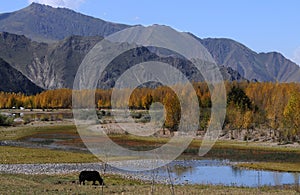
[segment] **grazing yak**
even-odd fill
[[[93,185],[96,185],[96,183],[94,182],[98,181],[100,185],[105,185],[102,178],[101,177],[98,171],[82,171],[79,176],[79,180],[80,184],[80,186],[82,182],[84,186],[85,185],[85,181],[93,181]]]

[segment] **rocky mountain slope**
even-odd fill
[[[72,88],[74,79],[79,66],[86,55],[96,43],[103,39],[99,36],[91,37],[72,36],[56,43],[39,43],[31,40],[23,36],[7,33],[0,33],[0,57],[6,60],[13,67],[19,71],[39,86],[45,89],[68,88]],[[171,55],[169,56],[160,56],[144,47],[139,47],[124,53],[118,57],[109,65],[100,79],[99,84],[99,88],[108,88],[113,87],[117,78],[130,67],[141,62],[152,61],[159,61],[167,63],[181,70],[190,80],[197,81],[203,81],[202,75],[194,68],[190,62]],[[221,72],[226,80],[243,80],[239,73],[227,67],[220,67]]]
[[[0,33],[0,57],[4,59],[13,67],[18,70],[36,84],[45,89],[49,89],[62,88],[66,87],[71,88],[79,65],[84,57],[93,46],[103,38],[99,37],[83,37],[73,36],[56,43],[50,43],[52,44],[34,42],[24,36],[7,33]]]
[[[19,92],[27,94],[35,94],[42,91],[42,88],[39,87],[33,83],[21,73],[13,68],[6,62],[4,60],[0,58],[0,91],[9,92]]]
[[[31,5],[25,8],[15,12],[9,13],[0,14],[0,31],[14,33],[14,34],[23,35],[33,40],[47,42],[52,41],[61,40],[72,35],[89,36],[106,36],[113,33],[121,30],[125,28],[129,27],[129,25],[113,23],[81,14],[68,9],[62,8],[52,8],[52,7],[35,3],[32,3]]]
[[[270,76],[273,76],[274,81],[285,82],[300,82],[300,69],[298,65],[287,59],[281,54],[277,52],[270,52],[268,53],[260,53],[258,54],[258,58],[265,66]]]
[[[207,49],[215,60],[218,65],[222,65],[226,67],[230,67],[234,70],[238,71],[242,76],[249,80],[267,81],[276,82],[300,82],[300,67],[293,62],[287,59],[281,54],[276,52],[264,53],[257,53],[253,51],[245,46],[233,40],[227,39],[213,39],[210,38],[206,39],[198,39]]]

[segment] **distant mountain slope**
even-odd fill
[[[11,92],[21,92],[27,94],[34,94],[38,93],[42,91],[42,88],[39,87],[33,83],[21,73],[13,68],[6,62],[2,59],[0,57],[0,91]]]
[[[2,58],[39,86],[45,89],[68,88],[72,88],[75,76],[80,65],[85,56],[102,38],[98,36],[90,37],[72,36],[56,43],[39,43],[32,41],[24,36],[7,33],[0,33],[0,58]],[[141,62],[152,61],[160,61],[169,64],[181,70],[191,81],[203,81],[202,75],[193,67],[191,63],[182,59],[171,56],[160,56],[144,47],[140,47],[124,53],[115,59],[107,68],[101,78],[101,82],[99,83],[99,87],[104,88],[108,88],[113,87],[116,80],[120,75],[130,67]],[[221,72],[226,80],[244,80],[244,78],[237,72],[227,67],[220,67]]]
[[[121,30],[125,28],[129,27],[129,25],[119,24],[109,22],[81,14],[68,9],[62,8],[53,8],[49,6],[34,3],[29,6],[25,8],[15,12],[2,14],[0,16],[0,31],[14,33],[14,34],[23,35],[37,41],[45,41],[47,42],[57,40],[61,40],[72,35],[89,36],[106,36],[113,33]]]
[[[275,81],[284,82],[300,82],[300,69],[298,65],[287,59],[281,54],[276,52],[272,52],[268,53],[262,53],[258,54],[258,59],[260,59],[264,64],[269,74],[273,76]]]
[[[207,49],[215,60],[218,65],[222,65],[233,69],[237,71],[244,77],[249,80],[267,81],[290,82],[300,82],[300,67],[280,54],[275,52],[258,54],[245,46],[233,40],[227,39],[215,39],[210,38],[206,39],[198,39]]]

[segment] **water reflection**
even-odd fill
[[[73,114],[71,113],[27,113],[23,114],[22,112],[23,116],[21,117],[28,119],[28,120],[37,121],[56,121],[66,119],[71,119],[73,118]]]
[[[232,173],[233,173],[235,177],[242,176],[242,174],[243,170],[235,166],[230,167],[232,168]]]
[[[294,178],[295,190],[298,192],[300,192],[299,183],[299,173],[292,173],[292,174]]]
[[[186,174],[192,174],[195,168],[196,167],[190,166],[184,166],[180,165],[176,165],[171,168],[171,172],[175,173],[177,177],[181,177],[185,175]]]
[[[204,162],[200,160],[196,161],[175,161],[169,165],[170,175],[176,184],[220,184],[225,185],[246,186],[250,187],[269,186],[277,186],[289,184],[294,185],[299,189],[299,173],[293,173],[269,171],[240,169],[242,168],[235,167],[223,161],[206,161]],[[162,168],[157,170],[158,176],[168,178],[168,173],[166,169]]]
[[[274,184],[278,186],[281,185],[282,178],[282,176],[283,178],[282,173],[278,172],[274,172],[273,174]]]

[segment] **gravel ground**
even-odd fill
[[[60,164],[53,163],[48,164],[0,164],[0,173],[17,174],[46,174],[48,175],[61,174],[78,173],[83,170],[98,170],[102,175],[104,171],[102,163],[58,163]],[[145,181],[150,181],[155,180],[156,183],[162,183],[166,184],[170,183],[170,179],[168,176],[167,169],[166,167],[162,167],[157,170],[145,171],[141,172],[120,170],[107,164],[106,169],[104,173],[121,175],[122,177],[127,178],[135,179]],[[184,167],[190,167],[196,164],[201,164],[202,166],[215,165],[224,165],[228,163],[228,161],[196,160],[185,161],[181,160],[177,160],[170,163],[169,168],[175,166],[173,165]],[[124,167],[128,166],[144,164],[145,167],[149,166],[150,168],[149,160],[126,160],[122,161],[116,161],[117,166],[120,166],[121,163]],[[171,178],[173,183],[177,183],[177,178]],[[165,175],[161,173],[165,171]]]
[[[103,165],[98,163],[84,163],[80,164],[76,163],[67,163],[65,164],[0,164],[0,173],[15,174],[46,174],[48,175],[61,174],[78,173],[83,170],[98,170],[103,175]],[[137,179],[138,180],[149,181],[153,180],[153,176],[150,171],[142,172],[132,172],[119,170],[110,166],[107,166],[105,173],[111,174],[115,174],[120,175],[125,178]],[[159,183],[168,183],[168,178],[155,176],[155,181]]]

